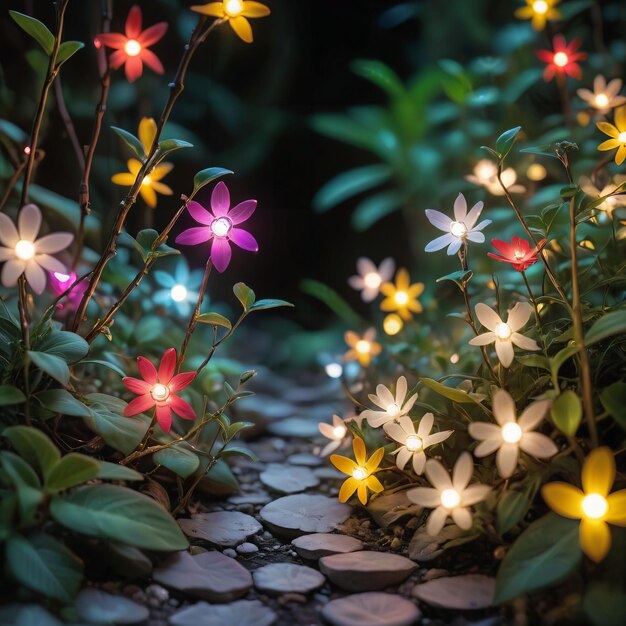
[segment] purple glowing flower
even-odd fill
[[[192,217],[203,226],[195,227],[185,230],[176,238],[176,242],[185,245],[196,245],[212,239],[211,254],[211,259],[216,269],[220,272],[224,272],[230,263],[231,257],[231,251],[230,242],[246,250],[258,252],[258,245],[256,240],[248,231],[234,227],[247,220],[255,211],[257,200],[247,200],[230,209],[230,194],[226,185],[221,181],[214,188],[211,199],[211,213],[197,202],[190,201],[187,208]]]

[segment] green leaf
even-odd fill
[[[82,365],[89,364],[93,364],[108,368],[122,377],[126,377],[126,374],[121,368],[114,364],[104,360],[94,359],[87,360],[82,360],[81,363]]]
[[[139,159],[143,161],[146,157],[143,145],[140,140],[131,133],[119,127],[111,126],[111,128],[124,142],[135,154]]]
[[[526,494],[522,492],[513,490],[508,490],[503,494],[498,503],[497,508],[497,520],[496,527],[499,535],[503,535],[516,526],[524,517],[531,506],[531,502]]]
[[[251,306],[249,307],[248,311],[254,311],[270,309],[282,307],[293,307],[294,305],[286,301],[277,299],[263,299],[257,301]]]
[[[61,44],[58,51],[56,60],[57,66],[61,65],[76,53],[80,49],[84,48],[84,43],[79,41],[66,41]]]
[[[473,271],[464,271],[460,270],[436,279],[437,283],[444,281],[449,281],[453,282],[458,286],[461,291],[463,291],[465,287],[470,281],[473,276]]]
[[[353,169],[340,174],[326,183],[317,193],[313,200],[313,206],[316,211],[323,212],[358,194],[373,188],[387,181],[391,178],[393,170],[388,165],[376,164]]]
[[[164,466],[183,478],[186,478],[193,474],[198,468],[200,463],[198,456],[190,451],[178,446],[172,446],[172,447],[161,450],[153,454],[153,461],[157,464]]]
[[[244,446],[236,445],[229,445],[219,453],[220,458],[227,458],[233,456],[237,456],[246,458],[254,462],[258,462],[258,457],[248,448]]]
[[[354,120],[347,116],[342,114],[319,114],[314,116],[311,121],[313,129],[317,132],[321,134],[344,143],[364,149],[373,151],[377,151],[378,143],[377,131],[367,127],[363,124]]]
[[[585,337],[585,345],[588,346],[598,342],[610,336],[626,333],[626,309],[619,310],[606,314],[595,322],[588,331]]]
[[[208,312],[200,315],[196,318],[197,322],[209,324],[219,326],[231,330],[232,326],[230,320],[224,316],[218,313],[212,312]]]
[[[40,352],[44,352],[58,357],[62,359],[67,363],[74,363],[78,361],[88,354],[89,350],[89,344],[80,336],[75,333],[68,331],[53,330],[34,346]]]
[[[500,604],[527,593],[560,582],[577,569],[582,560],[582,554],[579,542],[579,521],[565,518],[550,512],[529,526],[520,536],[503,559],[497,575],[495,602]]]
[[[68,385],[70,380],[70,372],[67,363],[62,359],[54,355],[42,352],[28,351],[27,354],[31,361],[40,369],[51,377],[59,382],[63,385]]]
[[[402,82],[398,76],[389,66],[382,62],[377,60],[359,59],[352,62],[351,67],[354,73],[370,81],[388,94],[391,98],[398,98],[405,95],[406,91]]]
[[[61,622],[43,607],[36,604],[10,604],[0,608],[0,622],[9,626],[65,626]]]
[[[181,149],[188,148],[192,148],[194,145],[186,141],[175,139],[167,139],[159,142],[158,147],[160,152],[163,156],[176,150]]]
[[[557,380],[560,369],[564,363],[576,354],[579,350],[579,346],[567,346],[558,352],[555,356],[550,358],[550,365],[553,379],[556,381]],[[556,384],[555,387],[559,387]]]
[[[61,458],[61,459],[52,469],[49,473],[45,481],[45,489],[47,493],[55,493],[61,491],[80,485],[87,481],[97,477],[99,470],[99,463],[96,459],[77,453],[69,453]]]
[[[580,399],[573,390],[566,390],[557,397],[551,408],[551,416],[553,421],[559,430],[568,436],[575,436],[582,419],[582,407]]]
[[[600,394],[600,399],[604,408],[623,429],[626,430],[626,383],[620,382],[616,382],[603,390]]]
[[[73,396],[70,392],[65,389],[54,389],[38,393],[35,397],[41,402],[44,407],[52,411],[61,415],[80,417],[87,417],[91,416],[91,409]]]
[[[141,549],[160,551],[172,551],[183,550],[188,547],[188,542],[173,518],[158,504],[149,497],[127,488],[105,484],[83,487],[70,493],[54,497],[51,502],[50,511],[56,521],[67,528],[91,536],[107,540],[118,541]]]
[[[223,176],[234,173],[233,171],[219,167],[210,167],[197,172],[194,178],[194,192],[195,192],[210,183]]]
[[[307,279],[300,282],[300,289],[305,293],[318,299],[328,306],[335,314],[351,326],[356,327],[362,324],[362,319],[342,297],[334,290],[325,284],[315,280]]]
[[[459,389],[453,388],[429,378],[421,378],[420,381],[425,385],[440,395],[458,403],[476,403],[476,401],[467,393]]]
[[[32,536],[29,540],[17,535],[10,538],[7,542],[5,550],[7,564],[12,574],[21,584],[30,589],[67,604],[71,602],[81,586],[83,578],[83,565],[81,560],[65,546],[51,537],[42,533]]]
[[[242,305],[244,310],[248,310],[255,302],[255,295],[254,291],[242,282],[237,282],[233,287],[233,291],[235,295]]]
[[[381,219],[399,208],[403,205],[403,197],[397,191],[383,191],[365,199],[356,206],[352,215],[351,223],[356,230],[362,232],[366,230]]]
[[[97,478],[104,480],[123,481],[139,481],[144,480],[143,474],[125,466],[115,463],[100,460]]]
[[[616,582],[600,582],[592,583],[584,596],[583,603],[584,610],[593,626],[623,626],[624,620],[624,615],[626,615],[626,594],[620,583]]]
[[[23,524],[30,524],[33,520],[38,507],[43,498],[40,481],[34,470],[22,459],[18,455],[8,451],[0,451],[0,465],[9,477],[15,487],[20,511],[20,518]]]
[[[516,357],[518,361],[525,367],[534,367],[546,370],[551,371],[549,359],[544,356],[540,355],[524,355]]]
[[[50,56],[53,50],[54,44],[54,36],[44,24],[38,20],[32,17],[10,9],[9,13],[11,17],[23,30],[37,41],[47,55]]]
[[[502,133],[496,141],[495,147],[501,161],[504,160],[510,151],[517,136],[521,129],[521,126],[517,126]]]
[[[25,402],[26,398],[22,391],[16,387],[9,385],[0,385],[0,406],[7,406],[19,404]]]
[[[154,251],[153,246],[160,234],[154,229],[142,229],[137,235],[135,239],[126,233],[124,233],[124,237],[132,242],[132,244],[141,256],[143,261],[147,261],[149,257],[163,257],[178,254],[180,254],[180,251],[171,247],[164,243],[160,244]]]
[[[51,471],[61,458],[60,452],[48,436],[38,429],[21,425],[17,425],[5,429],[2,434],[8,439],[13,447],[18,453],[22,459],[29,463],[33,467],[39,467],[45,480]]]

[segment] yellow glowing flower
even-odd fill
[[[361,365],[366,366],[370,364],[372,357],[377,356],[382,350],[381,345],[375,341],[376,336],[376,332],[374,328],[370,328],[361,336],[352,331],[346,332],[344,336],[345,341],[351,349],[345,353],[344,358],[349,361],[353,360],[357,360]]]
[[[412,313],[421,313],[423,309],[421,303],[416,299],[424,292],[424,283],[418,283],[410,284],[410,276],[406,269],[402,268],[398,270],[395,279],[395,285],[391,282],[381,285],[380,290],[386,297],[380,304],[381,310],[386,312],[393,311],[397,312],[403,319],[409,321],[413,318]]]
[[[616,109],[614,116],[614,124],[607,122],[597,122],[597,128],[611,138],[605,141],[598,146],[598,151],[608,151],[618,148],[615,157],[615,163],[620,166],[626,158],[626,105]]]
[[[253,34],[251,26],[247,18],[259,18],[268,16],[271,10],[265,5],[258,2],[246,0],[224,0],[221,2],[213,2],[203,5],[192,6],[191,9],[196,12],[213,17],[228,21],[235,33],[246,43],[252,43],[253,39]]]
[[[159,181],[172,170],[173,165],[169,163],[161,163],[152,170],[149,175],[145,176],[142,182],[139,192],[143,199],[150,208],[155,208],[157,204],[157,193],[165,195],[173,195],[172,189]],[[142,166],[141,162],[137,159],[131,158],[127,162],[129,172],[124,172],[113,175],[111,179],[114,184],[125,186],[131,186],[133,185]]]
[[[547,21],[559,20],[561,16],[560,12],[555,7],[561,0],[526,0],[526,6],[519,8],[515,11],[515,16],[520,19],[530,19],[533,28],[538,31],[543,30],[546,26]]]
[[[611,534],[608,523],[626,527],[626,488],[609,494],[614,482],[616,470],[613,452],[608,447],[601,447],[592,451],[584,462],[581,476],[582,490],[567,483],[561,482],[547,483],[542,489],[542,495],[546,503],[558,514],[569,518],[581,520],[579,537],[582,551],[595,562],[601,562],[609,551],[611,543]]]
[[[384,448],[378,448],[367,461],[366,456],[366,447],[361,437],[355,437],[353,441],[353,450],[356,461],[340,455],[331,455],[330,459],[332,464],[339,470],[350,477],[342,484],[339,494],[339,502],[346,502],[356,491],[360,502],[365,506],[368,498],[368,488],[375,493],[383,492],[384,487],[374,475],[384,456]]]

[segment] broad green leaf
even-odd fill
[[[386,92],[391,98],[398,98],[406,95],[406,90],[402,82],[398,76],[389,66],[379,60],[359,59],[352,62],[351,67],[354,73],[368,80]]]
[[[248,448],[244,446],[236,445],[229,445],[225,449],[220,452],[220,458],[225,458],[233,456],[241,456],[250,460],[254,462],[258,462],[258,457]]]
[[[193,144],[182,140],[174,139],[167,139],[159,142],[158,148],[162,155],[165,155],[179,149],[188,148],[193,147]]]
[[[104,480],[123,481],[139,481],[144,480],[144,475],[126,466],[115,463],[100,460],[97,478]]]
[[[303,292],[318,299],[328,306],[336,315],[353,327],[359,327],[362,323],[362,319],[342,297],[334,290],[325,284],[315,280],[307,279],[300,282],[300,287]]]
[[[149,257],[163,257],[178,254],[180,254],[180,251],[171,247],[164,243],[160,244],[154,251],[153,247],[159,235],[157,231],[153,229],[142,229],[137,235],[135,239],[126,233],[123,234],[124,239],[129,240],[141,256],[143,261],[147,261]]]
[[[58,52],[56,61],[57,65],[61,65],[76,53],[80,49],[84,48],[84,43],[77,41],[67,41],[60,44]]]
[[[127,488],[105,484],[79,488],[75,491],[52,498],[50,509],[52,517],[59,523],[69,529],[91,536],[107,540],[118,541],[141,549],[160,551],[172,551],[183,550],[188,547],[188,542],[173,518],[162,507],[149,497]]]
[[[358,231],[362,232],[366,230],[381,219],[399,208],[403,205],[403,196],[396,191],[383,191],[373,195],[363,200],[356,206],[352,215],[351,222],[354,228]]]
[[[143,161],[146,157],[143,145],[140,140],[131,133],[119,127],[111,126],[111,128],[124,142],[135,154],[139,159]]]
[[[37,41],[47,55],[50,56],[53,50],[54,44],[54,36],[44,24],[38,20],[28,15],[10,9],[9,13],[11,17],[23,30]]]
[[[333,139],[364,149],[376,152],[378,147],[378,139],[376,130],[367,127],[363,124],[352,119],[346,115],[340,114],[320,114],[313,116],[311,121],[313,129],[317,132]]]
[[[19,506],[21,522],[25,524],[32,523],[37,509],[43,498],[40,481],[33,468],[15,453],[7,451],[0,451],[0,466],[9,477],[15,488]]]
[[[521,126],[516,127],[506,131],[501,134],[496,141],[495,147],[501,161],[504,160],[510,151],[517,136],[521,130]]]
[[[157,464],[164,466],[183,478],[186,478],[193,474],[198,468],[200,463],[198,456],[192,452],[179,446],[173,446],[160,451],[153,454],[153,461]]]
[[[218,459],[206,476],[201,481],[200,486],[207,489],[212,494],[218,496],[229,495],[238,491],[239,487],[237,480],[228,464],[221,459]],[[208,459],[202,456],[200,467],[196,475],[205,471],[208,464]]]
[[[42,533],[33,536],[29,539],[16,535],[10,538],[7,542],[5,550],[7,564],[13,576],[25,587],[66,604],[71,602],[81,585],[83,578],[83,563],[75,554],[62,544],[48,535]]]
[[[619,310],[606,314],[596,321],[587,332],[585,339],[585,345],[588,346],[598,342],[606,338],[614,335],[626,333],[626,309]]]
[[[21,457],[33,467],[38,467],[41,471],[45,480],[58,462],[62,456],[57,448],[47,435],[38,429],[21,425],[17,425],[5,429],[2,434],[11,442],[11,444]]]
[[[22,391],[16,387],[9,385],[0,385],[0,406],[7,406],[19,404],[25,402],[26,398]]]
[[[473,271],[464,271],[460,270],[452,273],[441,277],[436,279],[437,283],[444,281],[449,281],[453,282],[458,286],[461,291],[463,291],[465,287],[470,281],[473,276]]]
[[[90,359],[88,360],[82,360],[81,363],[83,365],[90,364],[99,365],[107,368],[125,378],[126,374],[122,369],[116,365],[108,361],[96,359]]]
[[[210,167],[196,173],[194,177],[194,191],[196,191],[208,184],[223,176],[234,173],[233,171],[219,167]]]
[[[498,503],[497,508],[497,518],[496,527],[499,535],[503,535],[512,529],[523,519],[531,506],[531,502],[528,497],[524,492],[513,490],[508,490],[503,494]]]
[[[561,581],[570,575],[582,562],[582,554],[579,542],[579,521],[565,518],[554,513],[550,513],[533,523],[522,533],[506,555],[501,564],[497,576],[495,602],[499,604],[538,589],[543,588]]]
[[[421,378],[420,381],[425,385],[440,395],[458,403],[476,403],[476,401],[467,393],[459,389],[453,388],[429,378]]]
[[[86,356],[89,350],[89,344],[80,336],[75,333],[68,331],[52,330],[39,342],[33,346],[38,351],[53,355],[61,358],[67,363],[74,363]]]
[[[218,326],[223,327],[229,330],[233,327],[229,319],[224,316],[218,313],[212,312],[208,312],[200,315],[196,318],[197,322],[209,324]]]
[[[582,407],[580,399],[573,390],[566,390],[556,398],[551,408],[551,416],[553,421],[559,430],[568,436],[575,436],[582,418]]]
[[[249,307],[248,311],[254,311],[270,309],[281,307],[293,307],[294,305],[286,301],[277,299],[263,299],[257,301],[251,306]]]
[[[70,392],[65,389],[55,389],[46,391],[39,393],[35,396],[45,408],[61,415],[80,417],[86,417],[91,416],[91,410],[83,403],[73,396]]]
[[[42,352],[28,351],[27,354],[30,359],[38,368],[63,385],[68,385],[70,380],[70,372],[67,363],[62,359],[54,355]]]
[[[604,408],[623,429],[626,430],[626,383],[622,382],[616,382],[603,390],[600,394],[600,399]]]
[[[584,610],[593,626],[623,626],[624,620],[626,613],[626,593],[620,583],[616,581],[606,582],[593,582],[584,595],[583,604]]]
[[[237,282],[233,287],[233,291],[235,295],[242,305],[244,310],[248,310],[254,303],[256,297],[254,291],[250,288],[243,282]]]
[[[518,362],[519,362],[525,367],[534,367],[544,369],[544,370],[551,371],[549,359],[544,356],[540,355],[522,355],[517,357]]]
[[[98,476],[99,468],[99,463],[96,459],[77,453],[69,453],[61,458],[61,459],[50,471],[45,481],[45,489],[47,493],[54,493],[74,487],[79,485]]]

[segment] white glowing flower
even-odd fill
[[[464,243],[471,241],[477,243],[482,243],[486,240],[481,230],[491,223],[491,220],[484,220],[476,224],[484,206],[483,202],[476,203],[468,213],[466,198],[460,193],[454,203],[454,220],[436,210],[426,210],[426,215],[431,224],[447,233],[430,242],[425,249],[426,253],[439,250],[447,246],[447,255],[455,255]]]
[[[320,456],[324,457],[341,447],[344,442],[348,440],[349,430],[346,424],[352,420],[359,422],[359,418],[353,417],[348,417],[343,419],[337,415],[333,415],[333,420],[332,424],[324,423],[318,423],[319,432],[330,441],[320,452]]]
[[[622,80],[618,78],[612,80],[607,84],[606,79],[601,75],[597,75],[594,80],[593,91],[585,88],[581,88],[577,90],[577,95],[589,105],[603,114],[607,113],[611,109],[622,105],[626,103],[626,97],[618,95],[622,88]]]
[[[544,434],[532,432],[539,424],[544,417],[550,406],[550,401],[544,400],[537,401],[529,405],[517,420],[515,403],[509,393],[501,389],[495,392],[493,396],[493,411],[497,424],[482,422],[474,422],[469,425],[468,432],[473,438],[481,441],[474,451],[475,457],[486,457],[497,450],[496,463],[501,478],[507,478],[512,475],[517,465],[520,450],[538,459],[544,459],[552,457],[558,450],[553,441]]]
[[[423,473],[426,462],[425,449],[440,443],[449,438],[453,431],[449,430],[430,434],[434,423],[434,415],[429,412],[424,415],[419,423],[417,431],[411,418],[406,415],[401,417],[397,423],[388,423],[383,426],[386,434],[402,445],[392,454],[397,454],[396,461],[397,467],[402,470],[411,458],[414,471],[419,475]]]
[[[493,162],[487,159],[482,159],[475,166],[472,174],[465,177],[468,181],[474,184],[485,187],[490,194],[500,196],[504,196],[504,191],[497,178],[497,165]],[[525,187],[516,183],[517,179],[517,174],[513,168],[508,168],[502,171],[501,176],[503,183],[511,193],[524,193]]]
[[[371,427],[377,428],[391,421],[399,420],[402,416],[407,415],[417,400],[417,393],[407,399],[407,395],[408,387],[406,378],[402,376],[397,379],[395,398],[390,389],[381,384],[377,385],[376,390],[376,394],[369,394],[369,398],[372,403],[379,407],[380,410],[376,410],[368,409],[362,412],[360,416],[367,421]]]
[[[67,248],[71,243],[74,237],[71,233],[62,232],[46,235],[37,239],[41,224],[41,213],[38,207],[32,203],[23,207],[19,213],[16,227],[7,215],[0,212],[0,262],[5,262],[2,270],[1,279],[3,286],[8,287],[15,286],[19,277],[24,273],[28,283],[35,293],[41,294],[46,286],[46,271],[68,274],[66,267],[50,254],[59,252]]]
[[[358,275],[351,276],[348,280],[349,285],[356,290],[361,291],[361,297],[364,302],[372,302],[378,295],[382,284],[388,282],[392,279],[395,268],[395,261],[390,257],[383,260],[378,268],[370,259],[361,256],[357,261],[357,267]]]
[[[613,182],[606,185],[601,189],[595,186],[589,178],[585,177],[581,177],[580,181],[580,185],[585,194],[591,197],[596,198],[602,197],[612,193],[621,185],[626,182],[626,176],[622,175],[617,175],[613,177]],[[626,206],[626,195],[622,194],[617,194],[606,198],[600,205],[599,204],[596,208],[606,213],[607,217],[612,217],[614,210],[621,206]]]
[[[407,491],[407,495],[410,500],[424,507],[434,509],[427,520],[426,529],[431,536],[437,536],[442,529],[449,515],[462,530],[469,530],[472,525],[472,516],[469,507],[485,499],[491,490],[490,486],[477,483],[469,485],[473,472],[473,464],[471,455],[464,451],[458,458],[453,469],[452,478],[440,462],[430,458],[426,463],[426,475],[433,488],[419,487]]]
[[[516,345],[524,350],[533,351],[541,349],[536,341],[516,332],[527,323],[532,313],[532,306],[526,302],[518,302],[509,312],[506,323],[502,320],[496,312],[485,304],[479,302],[475,308],[476,315],[481,324],[490,331],[476,336],[469,341],[470,345],[479,346],[484,346],[495,342],[495,348],[499,361],[507,369],[513,361],[514,355],[513,345]]]

